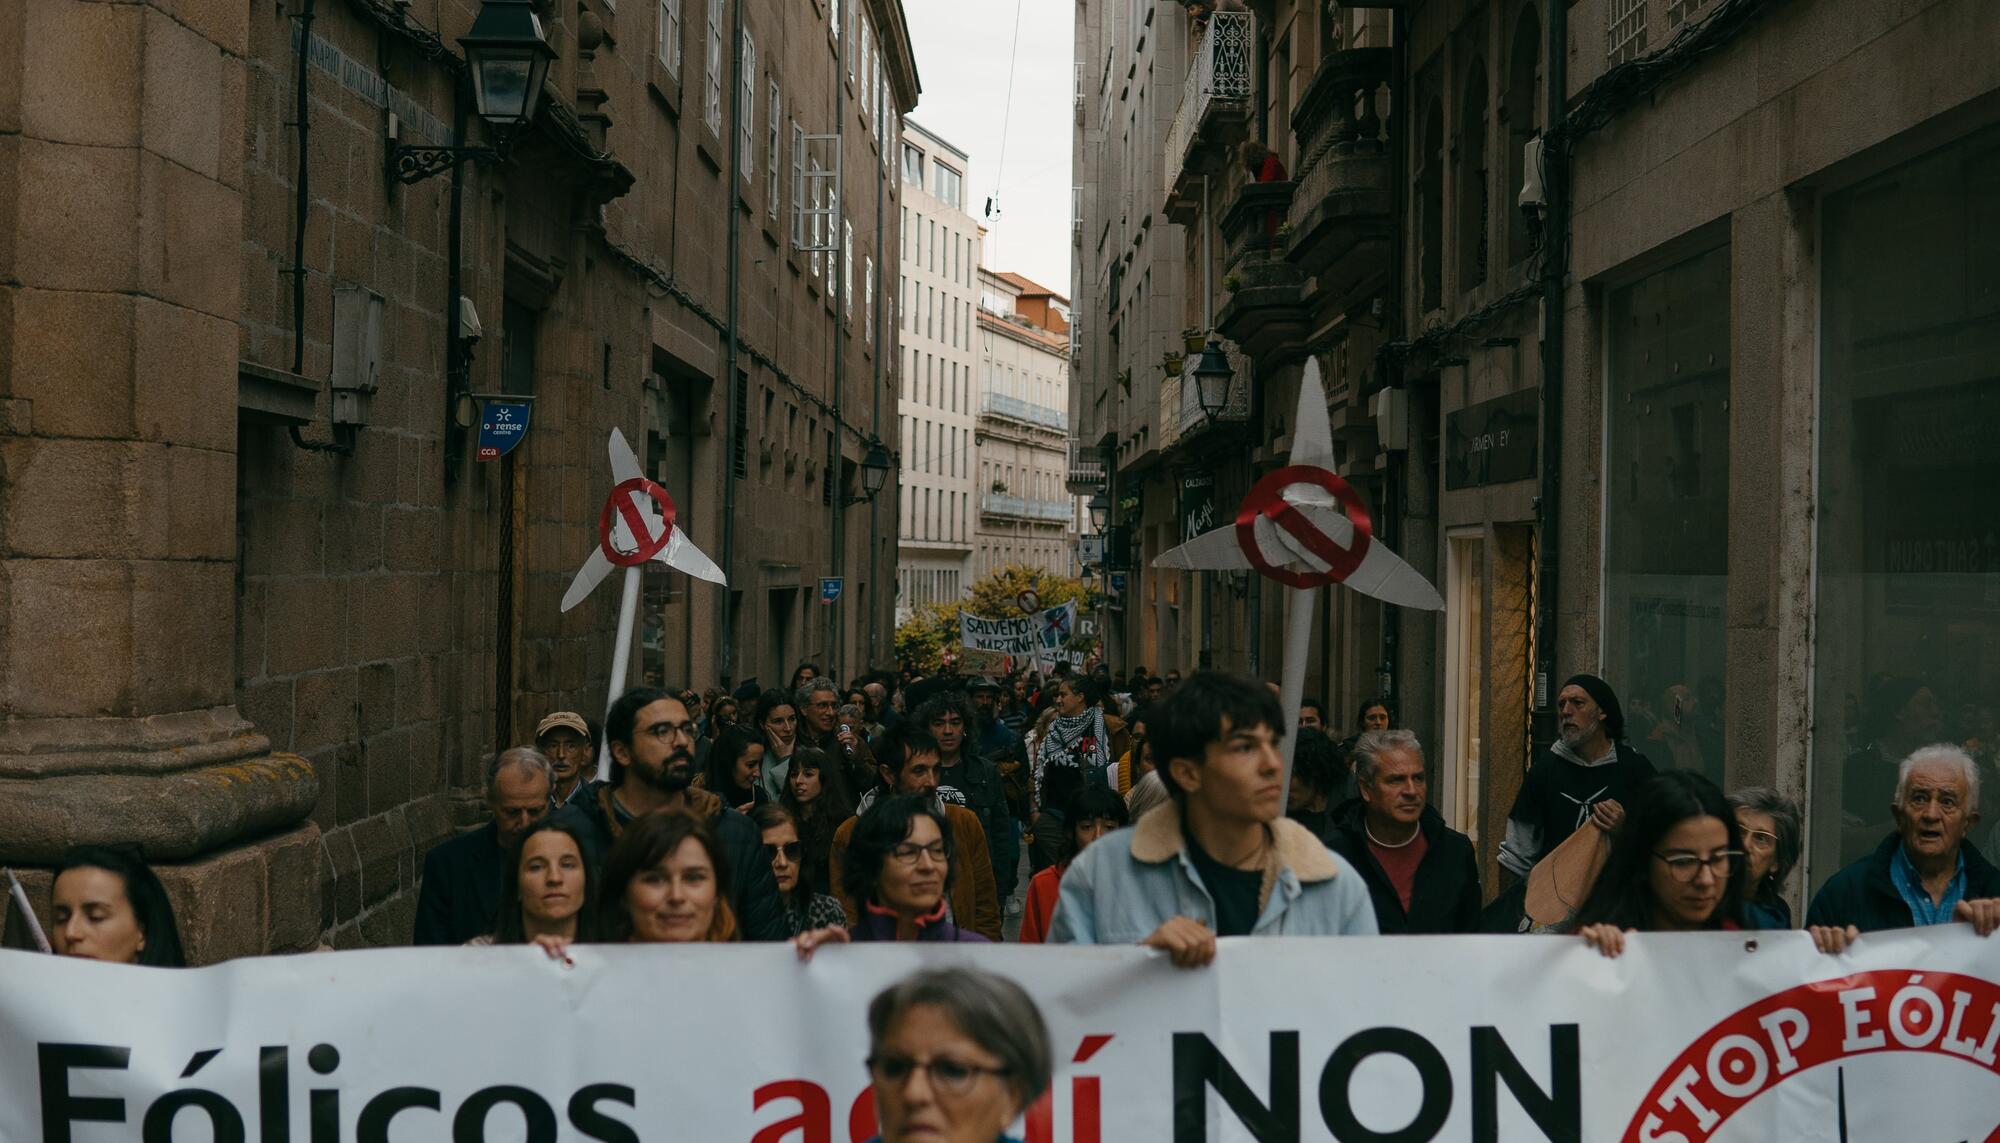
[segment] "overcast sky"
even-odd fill
[[[1070,291],[1070,152],[1073,128],[1073,0],[903,0],[923,89],[913,119],[970,155],[971,175],[966,190],[968,212],[988,225],[984,263],[993,270],[1018,272],[1064,295]],[[986,198],[996,194],[1005,216],[997,220],[981,218]],[[1019,37],[1014,57],[1012,112],[1008,115],[1010,49],[1014,41],[1017,9]]]

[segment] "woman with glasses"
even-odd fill
[[[1743,918],[1746,929],[1782,930],[1794,928],[1789,904],[1781,896],[1783,884],[1799,859],[1801,848],[1801,819],[1797,804],[1770,788],[1752,787],[1730,795],[1728,799],[1742,835],[1746,859],[1746,883]]]
[[[1016,1143],[1005,1130],[1048,1089],[1052,1071],[1052,1050],[1046,1024],[1032,998],[1013,980],[970,968],[942,968],[919,972],[876,995],[869,1007],[870,1054],[867,1060],[881,1133],[870,1143],[911,1143],[920,1139],[943,1143]]]
[[[927,796],[908,794],[883,797],[858,819],[851,834],[843,864],[844,891],[859,906],[860,920],[848,929],[836,926],[806,931],[794,939],[803,960],[821,943],[866,942],[986,943],[987,937],[957,925],[948,907],[953,865],[952,832],[943,810]]]
[[[1625,933],[1635,931],[1690,931],[1740,928],[1741,903],[1745,894],[1745,855],[1734,811],[1716,784],[1700,774],[1675,770],[1648,778],[1632,798],[1623,826],[1614,835],[1606,863],[1577,916],[1575,931],[1607,958],[1623,952]]]
[[[782,806],[767,804],[756,808],[750,816],[760,831],[792,936],[810,930],[845,924],[845,911],[836,897],[817,891],[822,882],[813,878],[805,856],[796,819],[790,811]]]

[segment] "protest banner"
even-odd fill
[[[1016,665],[1015,657],[1005,652],[975,648],[965,648],[962,652],[958,666],[961,674],[1000,678],[1014,670]]]
[[[922,966],[970,964],[1014,978],[1033,994],[1050,1026],[1057,1072],[1049,1094],[1016,1129],[1031,1143],[1222,1140],[1735,1143],[1806,1140],[2000,1141],[2000,942],[1959,925],[1867,935],[1843,957],[1820,955],[1803,932],[1636,934],[1615,961],[1566,936],[1225,939],[1213,966],[1186,972],[1137,947],[855,945],[825,948],[807,965],[787,946],[576,946],[572,969],[529,947],[365,951],[240,960],[197,970],[142,969],[0,951],[0,1141],[221,1139],[300,1143],[593,1139],[738,1143],[860,1143],[875,1129],[865,1070],[865,1006],[879,990]]]

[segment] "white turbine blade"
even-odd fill
[[[627,480],[643,475],[637,457],[618,428],[613,427],[608,448],[614,486]]]
[[[1153,567],[1188,570],[1248,570],[1251,565],[1238,544],[1233,523],[1203,534],[1157,557],[1153,563]]]
[[[1308,465],[1332,470],[1334,463],[1329,417],[1317,359],[1308,356],[1302,374],[1292,442],[1288,462],[1292,465]]]
[[[685,534],[676,526],[667,546],[660,555],[655,557],[668,565],[693,577],[726,586],[726,577],[716,564],[689,540]]]
[[[573,580],[561,603],[560,610],[566,612],[585,599],[609,574],[614,567],[603,553],[601,546],[594,546],[588,558]]]
[[[1399,556],[1384,545],[1377,543],[1372,545],[1361,564],[1345,582],[1348,587],[1386,603],[1415,609],[1437,611],[1444,609],[1444,601],[1434,586]]]

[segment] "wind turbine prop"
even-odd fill
[[[1314,588],[1339,583],[1385,603],[1426,610],[1443,610],[1444,600],[1429,581],[1373,537],[1371,518],[1358,493],[1335,472],[1329,419],[1317,362],[1308,358],[1301,380],[1290,465],[1268,473],[1252,487],[1231,523],[1201,535],[1155,558],[1156,568],[1202,571],[1253,570],[1287,588],[1280,701],[1287,724],[1295,729],[1302,704],[1304,676],[1314,610]],[[1284,737],[1284,803],[1288,803],[1296,733]]]
[[[617,567],[624,568],[623,590],[606,708],[624,691],[629,667],[630,649],[641,594],[642,570],[646,563],[654,560],[703,580],[726,586],[725,574],[675,525],[676,507],[664,489],[644,477],[636,456],[618,428],[612,428],[609,441],[609,459],[614,485],[601,510],[598,529],[599,541],[574,578],[560,605],[565,613],[584,600]],[[610,779],[609,743],[600,743],[597,779]]]

